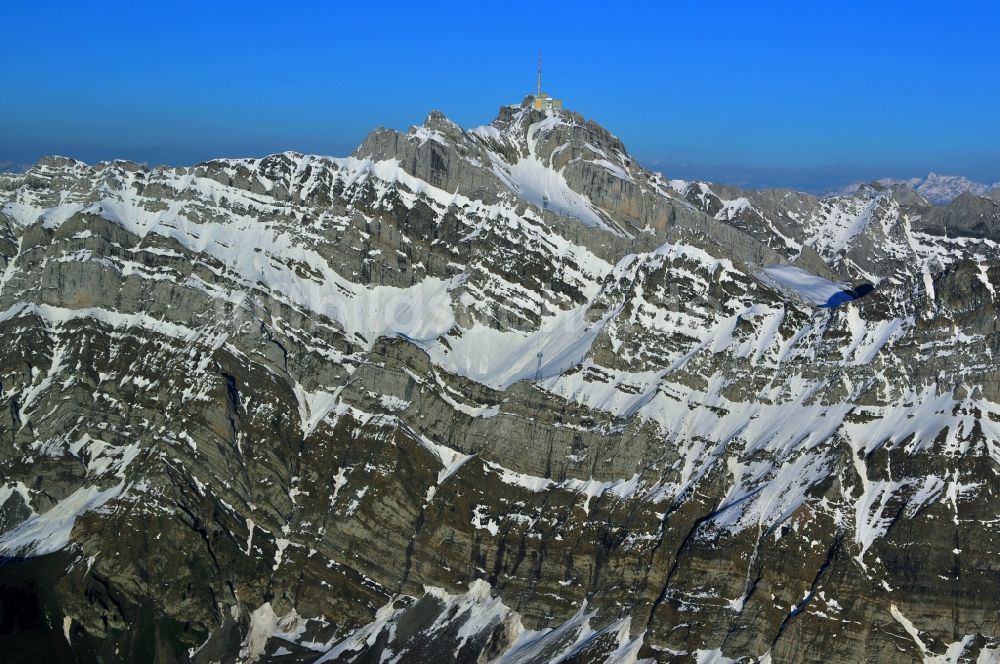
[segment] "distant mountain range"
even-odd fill
[[[977,195],[983,195],[990,191],[1000,192],[1000,183],[989,185],[974,181],[963,176],[953,175],[942,175],[932,172],[926,176],[906,179],[883,178],[875,181],[886,186],[900,184],[908,186],[924,197],[929,202],[936,205],[946,205],[963,193],[970,192]],[[870,184],[865,182],[857,181],[845,186],[823,192],[822,197],[829,198],[854,194],[861,187]]]

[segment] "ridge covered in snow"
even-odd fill
[[[982,195],[991,190],[1000,188],[1000,182],[992,185],[976,182],[964,176],[954,175],[942,175],[932,172],[926,176],[906,179],[882,178],[874,181],[883,186],[901,185],[911,188],[931,203],[937,205],[947,205],[963,193],[971,193],[977,195]],[[851,196],[871,183],[858,181],[850,184],[824,192],[823,197]]]
[[[1000,258],[996,201],[972,194],[940,207],[910,188],[879,185],[830,200],[783,190],[752,191],[664,178],[637,165],[616,136],[574,112],[533,110],[530,98],[469,131],[436,112],[405,133],[376,129],[349,158],[284,153],[257,159],[218,159],[182,169],[47,158],[10,182],[0,206],[0,322],[5,441],[0,462],[0,550],[6,557],[70,556],[59,594],[67,641],[115,653],[148,600],[186,658],[249,661],[405,661],[405,657],[465,661],[726,661],[731,658],[857,661],[891,651],[923,657],[996,652],[996,636],[981,628],[996,609],[973,591],[997,580],[983,560],[998,553],[987,527],[997,519],[1000,407],[995,351]],[[170,562],[161,567],[129,552],[156,549]],[[871,626],[900,625],[887,636]]]

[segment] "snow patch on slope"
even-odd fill
[[[828,280],[791,265],[774,265],[765,268],[755,275],[763,281],[784,291],[792,293],[805,302],[815,305],[823,305],[839,294],[850,289],[849,285]]]
[[[541,378],[556,376],[583,361],[594,340],[614,312],[595,322],[587,321],[588,306],[579,307],[561,312],[544,320],[538,329],[530,332],[499,330],[479,324],[465,330],[457,331],[444,337],[440,343],[424,345],[435,364],[489,386],[502,389],[520,380],[527,379],[539,374]]]
[[[534,157],[527,157],[519,160],[510,170],[510,178],[517,188],[517,192],[524,198],[537,207],[551,210],[560,214],[578,219],[587,226],[608,229],[606,225],[590,201],[584,196],[571,189],[561,174],[544,165],[540,160]]]
[[[69,544],[71,532],[77,518],[83,514],[97,509],[121,494],[124,485],[120,484],[104,490],[94,486],[81,487],[59,502],[48,511],[30,518],[15,528],[0,536],[0,553],[25,556],[25,555],[40,556],[60,550]]]
[[[482,579],[472,580],[465,594],[452,594],[441,588],[425,587],[422,599],[398,596],[378,610],[372,622],[357,629],[345,638],[325,645],[305,643],[301,644],[324,653],[316,663],[354,659],[373,648],[381,649],[369,655],[380,655],[383,662],[408,661],[416,656],[412,649],[434,643],[436,651],[451,651],[451,658],[475,661],[486,643],[485,637],[502,628],[510,645],[501,652],[493,653],[490,660],[496,664],[528,664],[545,661],[566,661],[591,647],[603,655],[601,660],[607,664],[633,664],[644,641],[641,635],[631,638],[631,620],[627,617],[621,618],[597,631],[590,626],[597,612],[587,612],[585,603],[575,615],[560,625],[535,631],[524,629],[519,614],[504,604],[500,598],[491,596],[491,586]],[[412,613],[419,610],[426,620],[433,616],[433,622],[414,622]],[[399,627],[414,624],[423,625],[416,630]]]

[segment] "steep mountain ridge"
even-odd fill
[[[486,126],[466,131],[436,111],[407,133],[376,129],[347,159],[287,153],[169,169],[49,158],[5,184],[0,224],[3,417],[0,465],[0,549],[38,577],[63,569],[40,602],[57,641],[82,658],[153,655],[161,661],[418,661],[704,661],[705,657],[809,661],[909,660],[940,655],[988,660],[996,654],[996,466],[1000,456],[995,201],[970,194],[937,209],[905,187],[875,187],[829,201],[787,191],[748,191],[665,179],[638,166],[615,136],[574,112],[535,112],[528,98]]]

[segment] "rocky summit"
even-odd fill
[[[1000,658],[1000,339],[1000,199],[969,192],[938,206],[907,185],[875,183],[834,198],[667,179],[640,166],[613,133],[569,110],[535,110],[531,97],[468,131],[436,111],[406,133],[378,128],[346,159],[282,153],[259,159],[218,159],[182,169],[48,157],[23,174],[0,175],[0,383],[0,659],[6,662],[608,662],[993,662]]]

